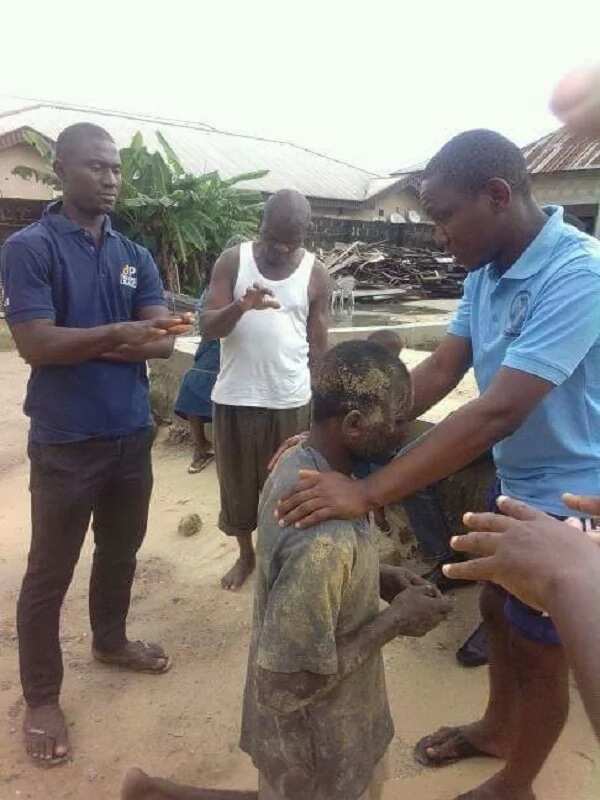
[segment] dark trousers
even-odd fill
[[[123,438],[48,445],[35,443],[29,444],[32,536],[27,568],[17,607],[17,621],[21,678],[25,698],[30,707],[58,701],[62,681],[63,669],[59,638],[60,611],[92,517],[95,546],[89,592],[89,607],[94,647],[103,651],[117,650],[126,643],[126,619],[130,602],[130,593],[136,566],[136,554],[145,536],[153,480],[151,463],[152,429],[145,430]]]
[[[402,503],[414,535],[418,542],[421,550],[427,560],[436,564],[454,560],[455,553],[450,546],[451,533],[439,498],[437,484],[434,484],[404,499]]]

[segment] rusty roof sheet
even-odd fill
[[[0,139],[19,129],[30,128],[54,141],[62,129],[77,122],[86,121],[100,125],[110,132],[119,147],[127,146],[136,132],[140,130],[149,149],[158,149],[156,130],[160,130],[180,158],[186,169],[195,173],[218,171],[222,177],[229,178],[239,174],[263,170],[270,170],[265,177],[248,183],[247,187],[270,193],[286,188],[295,189],[312,198],[329,198],[359,202],[364,200],[371,181],[380,176],[291,143],[223,131],[206,124],[162,119],[157,117],[122,113],[57,104],[40,103],[35,105],[0,114]]]
[[[523,151],[527,164],[528,170],[531,174],[565,171],[600,169],[600,140],[578,138],[567,132],[564,127],[524,147]]]

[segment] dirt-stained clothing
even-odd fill
[[[256,667],[279,673],[311,672],[321,675],[335,675],[338,671],[337,638],[356,631],[379,614],[379,561],[376,541],[365,519],[350,521],[327,521],[308,530],[280,529],[272,513],[279,498],[296,483],[299,468],[330,470],[324,458],[313,449],[301,445],[286,453],[265,485],[259,509],[256,588],[253,626],[243,712],[241,746],[274,790],[286,800],[358,800],[369,786],[375,769],[393,737],[393,725],[388,705],[382,654],[377,651],[327,695],[285,715],[257,702]]]

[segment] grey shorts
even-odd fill
[[[274,409],[214,404],[213,433],[221,502],[218,526],[226,535],[239,536],[250,535],[257,526],[257,512],[260,492],[268,476],[267,466],[275,451],[285,439],[308,429],[310,418],[310,405],[289,409]]]

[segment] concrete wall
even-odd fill
[[[25,180],[13,174],[13,169],[18,166],[27,166],[43,171],[47,169],[42,159],[33,148],[25,144],[19,144],[5,150],[0,151],[0,196],[7,198],[36,199],[50,199],[54,196],[51,188],[34,180]]]
[[[401,213],[405,215],[407,211],[412,210],[417,211],[424,222],[428,219],[420,204],[416,192],[404,189],[399,191],[393,189],[359,205],[345,205],[341,200],[339,204],[331,203],[319,205],[318,201],[312,201],[313,215],[345,219],[352,219],[369,221],[376,220],[388,221],[391,213]]]
[[[434,229],[433,225],[425,223],[412,224],[408,223],[395,224],[383,221],[374,221],[314,216],[312,228],[307,239],[307,247],[329,249],[339,242],[351,243],[357,241],[361,241],[366,243],[387,241],[393,244],[432,249],[436,249],[433,237]]]

